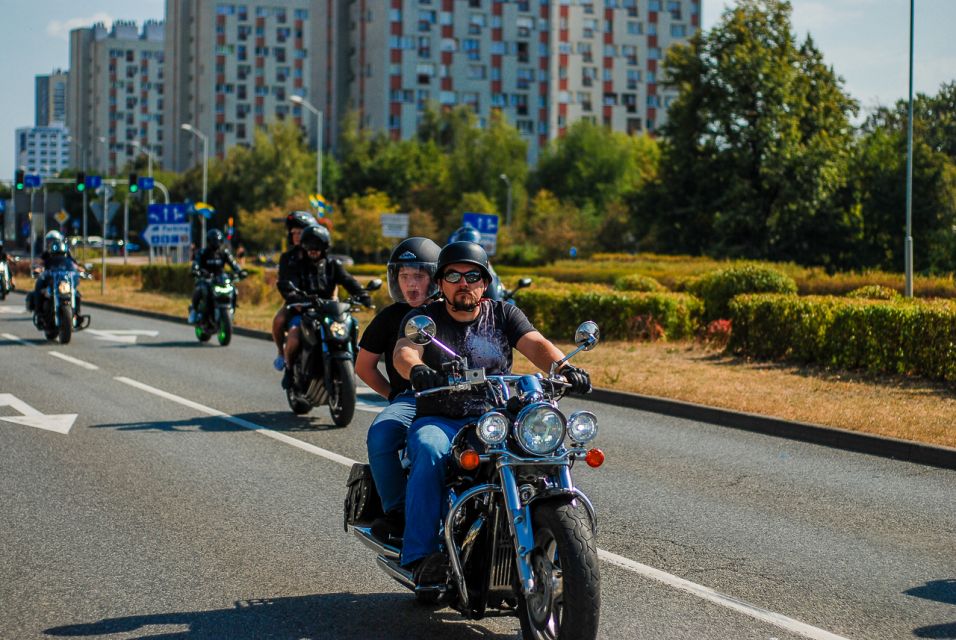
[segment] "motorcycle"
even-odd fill
[[[570,385],[554,371],[579,351],[592,349],[600,339],[598,326],[589,320],[578,327],[575,337],[577,348],[553,366],[549,375],[487,375],[484,369],[469,369],[466,360],[435,339],[435,322],[424,315],[409,320],[403,333],[414,343],[424,345],[431,342],[456,359],[444,367],[449,385],[416,393],[416,397],[451,391],[480,391],[493,408],[457,433],[453,441],[447,478],[448,508],[443,520],[444,547],[449,567],[444,585],[416,587],[411,572],[399,565],[400,551],[395,540],[377,538],[366,524],[375,513],[374,505],[360,518],[352,498],[376,497],[370,474],[353,466],[346,505],[346,529],[377,554],[377,565],[388,575],[412,591],[422,604],[445,603],[472,620],[488,615],[517,615],[524,640],[540,640],[560,638],[592,639],[597,636],[600,602],[600,581],[595,533],[596,523],[593,505],[572,481],[571,468],[578,459],[597,469],[605,458],[600,449],[587,447],[597,434],[597,418],[589,411],[578,411],[565,418],[557,404]],[[367,491],[354,492],[354,477],[369,478]]]
[[[207,294],[200,297],[197,313],[198,318],[195,324],[195,335],[200,342],[207,342],[215,334],[220,345],[227,346],[231,341],[237,297],[234,281],[243,279],[241,275],[231,275],[224,272],[214,276],[202,270],[197,276],[197,287],[201,281],[205,285]]]
[[[61,344],[69,344],[74,331],[79,331],[88,327],[91,319],[89,315],[77,315],[76,310],[77,302],[80,296],[77,286],[79,279],[93,279],[91,274],[68,269],[49,269],[43,273],[47,281],[38,300],[34,300],[33,291],[28,296],[28,308],[32,307],[34,325],[51,341],[58,339]]]
[[[0,301],[5,300],[8,293],[15,288],[10,284],[12,280],[10,272],[10,268],[7,261],[0,261]],[[13,262],[19,262],[19,258],[14,256],[10,258]]]
[[[292,365],[293,381],[286,393],[289,406],[296,415],[305,415],[314,407],[327,404],[336,427],[346,427],[353,418],[357,400],[354,366],[358,340],[358,323],[352,314],[361,308],[355,295],[342,302],[324,299],[295,290],[299,294],[309,299],[305,302],[291,303],[287,307],[302,314],[301,333],[302,347]],[[365,292],[375,291],[383,285],[381,279],[375,278],[366,285]]]
[[[506,288],[499,277],[495,274],[491,283],[486,290],[485,297],[495,300],[501,300],[513,304],[515,303],[514,298],[515,293],[521,289],[531,286],[533,282],[532,278],[528,277],[521,278],[518,282],[515,288],[510,290]]]

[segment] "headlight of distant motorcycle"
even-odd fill
[[[588,411],[579,411],[572,414],[568,420],[567,429],[569,437],[575,442],[581,444],[588,443],[596,437],[598,429],[597,417],[592,413]]]
[[[63,280],[58,283],[58,292],[62,295],[67,295],[71,293],[72,287],[70,282],[66,280]]]
[[[329,328],[332,336],[338,339],[344,339],[348,334],[348,330],[345,324],[337,321],[330,323]]]
[[[519,412],[516,422],[516,433],[517,441],[524,450],[533,455],[546,455],[552,453],[562,443],[566,429],[566,419],[562,414],[547,403],[535,403],[526,407]]]
[[[223,296],[231,294],[232,290],[231,286],[214,286],[214,294],[218,296]]]
[[[478,421],[477,430],[478,437],[487,445],[496,445],[502,443],[508,435],[509,421],[505,416],[497,412],[490,412],[483,415]]]

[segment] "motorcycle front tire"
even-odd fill
[[[232,315],[227,308],[220,311],[219,324],[217,336],[218,341],[221,346],[227,346],[230,344],[233,331]]]
[[[537,506],[533,515],[535,546],[530,556],[536,589],[532,596],[524,597],[518,589],[518,614],[523,640],[567,639],[592,640],[597,637],[600,606],[600,579],[595,535],[585,506],[579,502],[545,502]],[[559,595],[551,588],[556,572],[561,575],[562,587]]]
[[[331,416],[335,425],[340,428],[345,427],[349,424],[354,416],[356,404],[356,382],[353,361],[349,359],[336,359],[330,361],[331,367],[331,387],[328,391],[329,395],[328,400]]]
[[[313,406],[308,402],[298,397],[292,389],[288,389],[286,392],[288,404],[295,415],[304,415],[310,412]]]
[[[58,335],[60,344],[67,344],[71,341],[73,325],[73,311],[71,306],[67,304],[61,304],[57,312],[59,321]]]

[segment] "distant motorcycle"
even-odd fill
[[[208,293],[200,298],[197,314],[198,318],[195,327],[195,335],[200,342],[207,342],[215,334],[220,345],[226,346],[230,343],[233,332],[233,323],[237,297],[236,288],[233,282],[242,279],[242,275],[231,275],[225,272],[213,276],[204,270],[197,275],[197,287],[203,282]]]
[[[528,277],[521,278],[518,282],[515,288],[510,290],[504,287],[500,278],[494,273],[493,280],[486,290],[485,297],[495,300],[500,300],[514,304],[514,296],[516,292],[523,288],[529,287],[533,282],[532,278]]]
[[[356,379],[354,369],[358,338],[358,323],[352,314],[359,309],[355,295],[343,302],[308,296],[308,301],[288,304],[288,308],[301,313],[302,347],[292,365],[293,381],[286,393],[290,408],[297,415],[304,415],[314,407],[327,404],[336,427],[346,427],[353,418],[356,404]],[[365,293],[374,291],[382,287],[382,281],[376,277],[365,286]]]
[[[11,278],[9,266],[7,261],[2,261],[0,264],[0,301],[4,300],[9,292],[15,288],[11,284]],[[19,261],[18,256],[9,258],[15,262]]]
[[[61,344],[69,344],[73,332],[84,329],[90,325],[90,315],[76,315],[76,309],[80,294],[77,288],[79,279],[93,279],[90,274],[68,269],[53,269],[43,272],[47,281],[41,292],[39,299],[31,300],[34,313],[33,322],[37,329],[43,332],[48,340],[52,341],[58,339]]]

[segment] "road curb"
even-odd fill
[[[591,401],[681,418],[845,450],[947,469],[956,469],[956,449],[919,443],[836,428],[776,418],[652,396],[606,389],[594,389],[587,399]],[[83,302],[85,306],[188,325],[185,317],[96,302]],[[233,334],[272,341],[270,332],[235,327]]]

